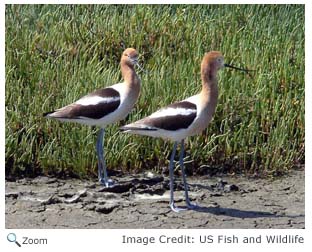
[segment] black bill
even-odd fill
[[[225,67],[233,68],[234,69],[243,71],[247,73],[251,71],[255,71],[253,70],[245,69],[236,67],[228,64],[224,64]]]

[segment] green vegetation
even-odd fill
[[[95,151],[96,129],[76,124],[58,122],[42,118],[42,113],[65,105],[96,89],[122,81],[118,63],[124,47],[135,47],[141,55],[140,62],[148,73],[140,72],[142,87],[140,99],[133,111],[125,121],[108,128],[105,141],[106,156],[109,169],[119,169],[137,171],[144,169],[158,170],[167,165],[172,144],[163,140],[118,133],[118,126],[144,117],[162,106],[197,93],[201,89],[200,72],[200,62],[205,52],[212,50],[223,51],[227,63],[258,70],[250,76],[227,68],[219,72],[220,95],[216,114],[208,129],[202,135],[188,138],[186,149],[186,160],[188,167],[196,169],[206,164],[219,171],[274,176],[285,172],[304,163],[304,56],[304,5],[154,5],[6,5],[6,176],[19,175],[33,176],[41,173],[68,174],[83,177],[96,176],[97,164]]]

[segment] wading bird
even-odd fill
[[[228,67],[247,72],[251,70],[249,70],[235,67],[224,63],[224,58],[220,52],[216,51],[212,51],[205,54],[201,64],[201,69],[202,89],[200,93],[182,101],[176,102],[153,113],[149,116],[133,123],[120,127],[121,131],[137,134],[168,139],[174,142],[173,149],[170,160],[169,168],[170,184],[170,206],[173,211],[178,212],[185,209],[176,207],[174,201],[173,177],[174,169],[174,159],[178,142],[181,144],[180,156],[179,160],[183,179],[187,209],[192,209],[197,206],[191,203],[189,199],[183,161],[184,149],[184,140],[186,137],[198,134],[206,128],[211,120],[216,108],[218,98],[217,71],[224,67]]]
[[[98,159],[98,177],[100,182],[107,187],[113,184],[112,180],[108,179],[103,147],[103,140],[105,132],[105,127],[110,124],[117,122],[125,118],[131,110],[139,97],[141,82],[134,68],[135,64],[141,68],[138,64],[138,54],[136,50],[132,48],[127,48],[122,54],[120,64],[122,76],[124,80],[123,82],[101,89],[95,91],[85,96],[73,103],[51,112],[44,113],[44,117],[51,118],[67,122],[74,122],[94,126],[99,126],[100,128],[97,139],[96,148]]]

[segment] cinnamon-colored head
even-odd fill
[[[209,70],[214,72],[224,67],[224,58],[220,51],[211,51],[207,53],[206,53],[202,61],[201,67],[204,68],[209,69]]]
[[[203,83],[207,84],[209,81],[209,83],[215,80],[216,80],[217,71],[223,67],[224,67],[224,58],[220,51],[211,51],[207,53],[204,55],[201,65],[201,76]]]
[[[133,66],[137,64],[138,60],[138,52],[133,48],[127,48],[123,53],[121,58],[121,62],[125,63],[130,66]]]
[[[206,53],[202,61],[202,65],[201,66],[202,72],[208,73],[214,75],[215,75],[218,70],[224,67],[226,67],[242,71],[246,73],[253,71],[255,71],[256,70],[252,70],[238,67],[228,64],[225,63],[223,55],[218,51],[212,51],[207,53]]]

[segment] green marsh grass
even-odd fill
[[[159,108],[177,100],[181,100],[198,92],[201,88],[200,75],[200,62],[205,52],[212,50],[222,51],[228,63],[257,70],[250,75],[227,69],[221,70],[218,76],[220,93],[217,110],[213,120],[206,131],[187,140],[185,161],[195,171],[204,164],[218,171],[272,176],[284,173],[304,163],[304,5],[103,5],[6,5],[6,176],[33,176],[39,174],[68,174],[79,177],[96,176],[97,164],[95,151],[96,129],[76,124],[65,123],[44,119],[42,113],[69,104],[89,92],[121,81],[119,66],[120,55],[125,47],[135,47],[141,55],[140,62],[147,72],[139,72],[142,82],[141,96],[135,108],[125,121],[107,128],[105,143],[105,153],[109,169],[136,171],[147,169],[159,171],[167,165],[172,143],[161,140],[118,133],[118,126],[142,118]]]

